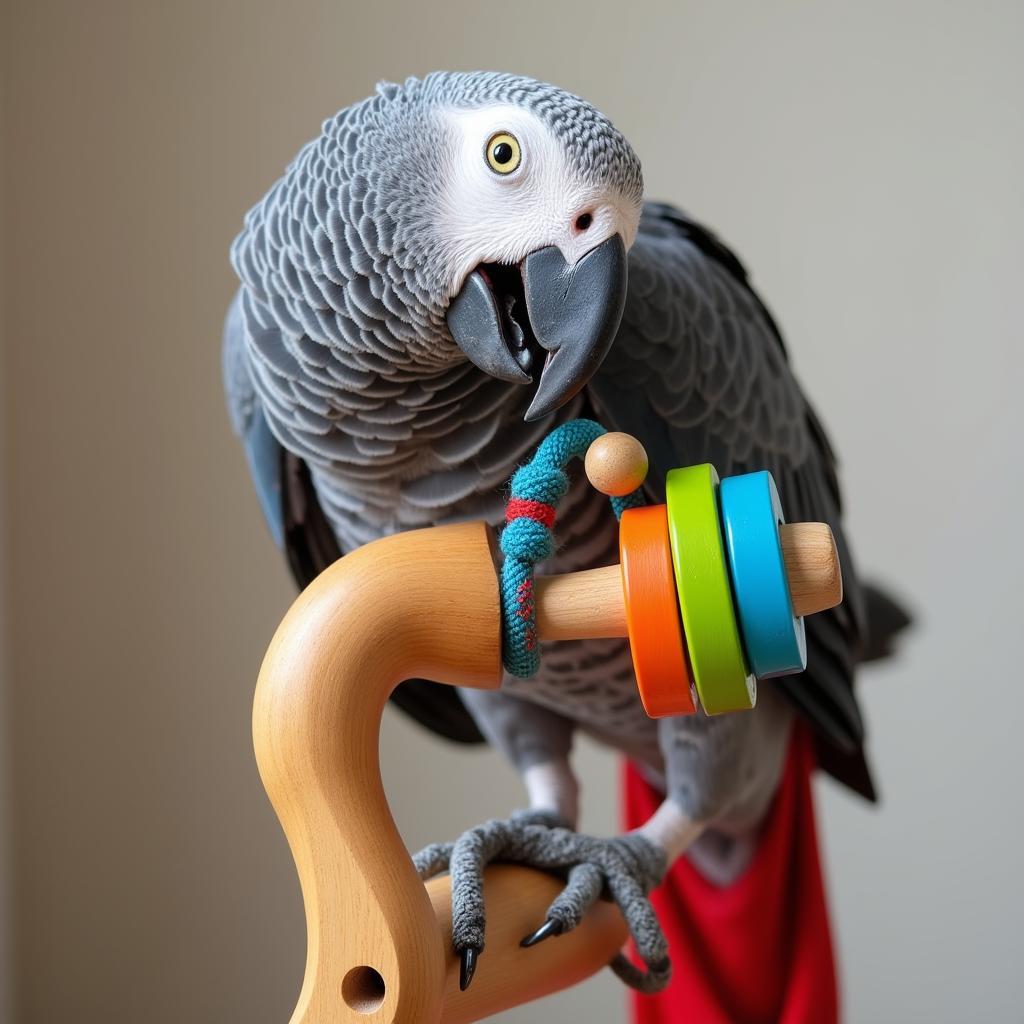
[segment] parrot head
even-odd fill
[[[526,418],[537,419],[551,412],[577,392],[598,368],[613,340],[623,311],[627,282],[626,253],[636,234],[643,191],[639,163],[623,136],[590,105],[566,93],[547,87],[547,103],[500,100],[444,111],[441,115],[451,148],[446,191],[436,229],[450,262],[446,324],[455,343],[476,365],[498,379],[537,387]]]
[[[611,347],[623,311],[627,282],[626,255],[637,234],[643,189],[639,160],[622,135],[592,105],[560,89],[525,77],[491,72],[438,72],[400,84],[380,83],[374,96],[345,109],[324,124],[321,136],[305,148],[236,243],[235,262],[242,277],[270,299],[270,308],[288,307],[282,319],[299,323],[316,340],[317,325],[358,348],[386,332],[386,351],[396,352],[396,339],[406,346],[394,359],[443,366],[467,359],[494,378],[535,389],[525,417],[536,420],[559,408],[585,385]],[[357,324],[333,333],[325,319],[336,315]],[[253,256],[252,239],[257,235],[275,251]]]

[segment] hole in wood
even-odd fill
[[[384,979],[378,971],[369,966],[358,966],[350,970],[342,980],[342,997],[348,1007],[359,1014],[371,1014],[378,1010],[383,1003],[386,992]]]

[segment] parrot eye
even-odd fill
[[[516,138],[508,132],[500,132],[491,136],[486,147],[486,157],[489,167],[496,173],[500,175],[510,174],[518,168],[521,162],[521,151],[520,146]]]

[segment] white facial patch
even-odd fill
[[[566,151],[549,127],[530,111],[513,105],[495,105],[468,110],[453,109],[446,112],[455,140],[455,150],[445,162],[446,192],[436,229],[446,254],[453,295],[457,293],[466,277],[479,263],[516,263],[535,250],[556,244],[570,265],[618,231],[629,248],[635,239],[640,207],[613,187],[587,184],[570,165]],[[487,159],[488,141],[501,132],[512,134],[520,146],[521,162],[513,172],[503,175],[492,169]]]

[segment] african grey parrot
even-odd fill
[[[332,116],[248,215],[231,253],[241,285],[226,317],[223,370],[233,426],[243,442],[267,520],[302,586],[345,551],[393,531],[466,519],[502,522],[507,480],[554,425],[583,415],[640,438],[650,455],[649,497],[661,501],[664,475],[673,467],[711,461],[723,475],[765,468],[777,479],[788,519],[828,521],[836,534],[845,574],[845,603],[807,621],[808,672],[762,685],[756,710],[740,714],[649,719],[640,704],[625,640],[561,643],[547,650],[537,679],[507,678],[499,691],[458,691],[426,681],[404,683],[393,698],[399,706],[439,733],[465,743],[485,739],[508,755],[524,781],[530,808],[426,851],[416,861],[424,874],[451,866],[457,908],[454,940],[468,985],[484,940],[478,872],[494,856],[561,866],[569,881],[538,937],[568,929],[606,885],[617,895],[648,891],[682,852],[719,886],[739,876],[756,847],[757,829],[778,785],[794,715],[813,727],[820,765],[870,800],[875,795],[862,750],[864,729],[851,686],[855,663],[867,652],[872,592],[858,584],[842,534],[835,461],[824,432],[791,371],[780,335],[737,259],[714,235],[671,206],[644,202],[640,162],[623,136],[593,106],[561,89],[510,73],[439,73],[378,86],[375,95]],[[577,728],[630,756],[665,793],[664,804],[644,827],[626,836],[602,841],[574,834],[578,794],[569,754]],[[562,502],[558,553],[546,570],[564,572],[616,561],[617,532],[605,498],[579,480]],[[650,972],[645,980],[616,965],[627,980],[657,989],[668,977],[663,944],[649,931],[638,939]],[[883,647],[900,614],[877,595],[890,624],[872,642]]]

